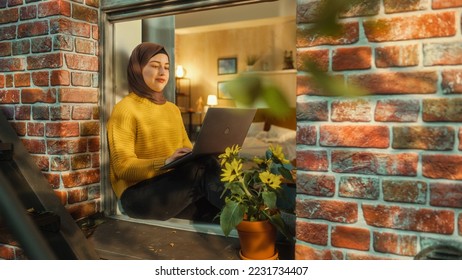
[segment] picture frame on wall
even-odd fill
[[[229,82],[230,81],[221,81],[217,82],[217,97],[220,99],[232,99],[232,98],[229,93],[226,86]]]
[[[235,74],[237,73],[237,58],[235,57],[231,57],[229,58],[219,58],[218,61],[218,75],[222,75]]]

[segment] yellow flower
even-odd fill
[[[239,153],[241,148],[237,145],[232,145],[234,146],[228,147],[226,148],[224,153],[219,155],[219,159],[221,159],[221,163],[220,161],[221,166],[224,166],[225,163],[238,156]]]
[[[236,180],[237,179],[239,179],[242,173],[242,165],[241,160],[233,159],[231,163],[227,162],[225,163],[225,167],[226,168],[222,169],[221,180],[223,182],[232,182]]]
[[[279,175],[274,174],[268,171],[263,171],[265,172],[261,172],[259,175],[260,180],[265,184],[274,189],[276,189],[280,188],[281,180],[281,176]]]
[[[277,144],[274,148],[273,145],[269,145],[271,146],[269,148],[275,158],[276,157],[281,163],[286,164],[290,162],[290,161],[286,159],[284,154],[282,150],[282,146],[278,145]]]

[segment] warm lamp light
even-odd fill
[[[181,78],[185,77],[186,73],[186,71],[182,65],[178,65],[176,69],[176,73],[175,74],[177,78]]]
[[[211,107],[218,105],[218,103],[217,96],[212,94],[213,95],[208,95],[207,100],[207,105]]]

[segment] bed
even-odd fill
[[[296,157],[295,148],[296,150],[296,121],[295,108],[293,108],[288,116],[284,118],[277,118],[271,115],[268,111],[268,109],[258,109],[253,122],[250,127],[241,149],[240,153],[242,157],[251,159],[255,156],[263,156],[265,152],[271,144],[277,144],[281,146],[286,157],[289,160],[294,164]]]

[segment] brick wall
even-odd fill
[[[99,94],[99,59],[98,55],[99,25],[99,0],[77,0],[73,1],[57,0],[48,1],[26,0],[0,0],[0,108],[13,126],[55,192],[74,218],[78,219],[100,211],[100,125],[98,108]],[[0,258],[16,258],[14,246],[0,246]]]
[[[339,15],[344,32],[334,36],[314,36],[311,30],[319,1],[299,0],[297,8],[297,48],[299,73],[297,79],[297,114],[298,122],[297,141],[298,189],[297,202],[296,259],[411,259],[428,245],[445,242],[460,246],[462,242],[462,57],[461,30],[462,0],[378,0],[366,1]],[[311,75],[303,71],[307,62],[313,62],[323,71],[343,81],[346,86],[361,86],[369,94],[350,97],[332,94],[314,85]]]

